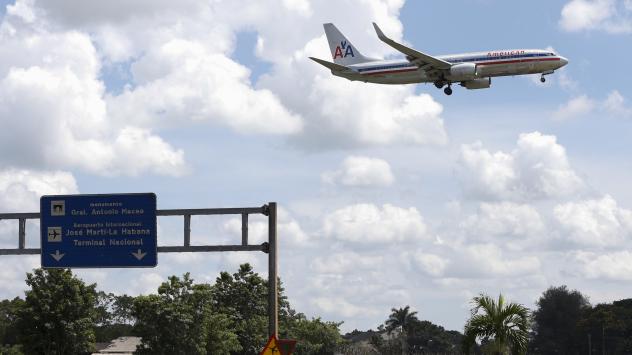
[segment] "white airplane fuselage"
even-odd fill
[[[517,50],[505,50],[436,56],[438,58],[455,65],[469,63],[475,65],[475,72],[466,73],[462,76],[455,75],[443,79],[449,82],[460,82],[493,77],[545,73],[549,73],[562,67],[568,63],[566,59],[550,51],[531,49],[521,49]],[[435,82],[437,78],[428,76],[427,72],[409,60],[403,59],[399,60],[392,60],[374,61],[348,65],[349,70],[342,72],[332,72],[333,74],[350,80],[384,84],[407,84]]]

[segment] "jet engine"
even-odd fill
[[[464,81],[476,78],[477,74],[477,69],[476,64],[472,63],[461,63],[463,64],[458,64],[451,66],[449,74],[449,79],[453,81]]]
[[[461,82],[460,85],[468,89],[482,89],[489,88],[491,85],[491,78],[487,77],[488,78],[483,78],[465,81]]]

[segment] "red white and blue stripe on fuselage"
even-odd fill
[[[554,61],[559,61],[560,57],[553,52],[538,50],[508,50],[502,51],[483,52],[467,54],[438,56],[437,57],[452,64],[473,63],[479,66],[520,63],[528,63]],[[413,64],[406,60],[392,60],[388,61],[384,61],[364,63],[348,66],[359,74],[368,75],[381,75],[402,73],[415,71],[419,69],[418,65]]]

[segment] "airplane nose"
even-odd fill
[[[560,55],[560,61],[561,67],[562,67],[568,64],[568,59],[564,57],[561,57]]]

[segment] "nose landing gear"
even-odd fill
[[[541,73],[541,77],[540,79],[541,83],[545,83],[546,81],[545,75],[549,75],[554,73],[554,71],[552,70],[547,70],[549,71],[545,71]]]

